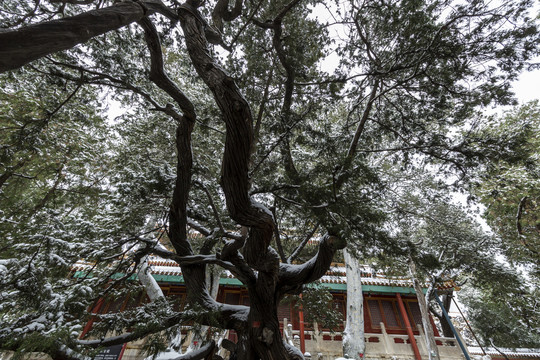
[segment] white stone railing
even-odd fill
[[[396,334],[388,334],[383,323],[381,325],[382,334],[366,334],[366,359],[373,358],[379,358],[383,356],[390,357],[394,357],[408,359],[414,359],[414,354],[411,343],[408,343],[409,339],[408,335]],[[449,360],[465,358],[457,343],[457,339],[442,337],[434,337],[438,344],[438,348],[440,359]],[[418,325],[419,335],[414,336],[419,351],[422,358],[428,358],[428,355],[425,336],[420,325]]]
[[[381,323],[381,333],[365,333],[365,342],[366,346],[365,355],[365,360],[386,358],[409,359],[414,360],[414,354],[412,345],[408,343],[409,339],[408,335],[402,334],[388,334],[383,323]],[[312,359],[334,359],[338,353],[341,357],[342,346],[340,333],[325,331],[319,331],[317,324],[314,324],[313,330],[305,330],[304,334],[310,338],[305,340],[306,351],[312,354]],[[455,338],[439,337],[435,337],[438,344],[438,349],[441,360],[459,360],[465,358]],[[284,340],[288,342],[292,339],[293,345],[300,349],[300,330],[293,330],[287,319],[284,319]],[[420,325],[418,325],[419,335],[414,336],[422,359],[428,358],[425,336]]]

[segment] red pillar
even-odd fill
[[[127,347],[127,343],[124,343],[121,350],[120,355],[119,354],[118,360],[121,360],[125,351],[126,347]]]
[[[436,325],[431,315],[429,317],[430,321],[434,334],[435,337],[440,337],[440,333],[439,333]]]
[[[91,312],[91,317],[83,329],[79,338],[83,339],[85,335],[89,332],[92,327],[95,318],[93,315],[98,313],[102,306],[104,302],[104,298],[100,298],[94,307]]]
[[[304,307],[300,306],[299,311],[299,317],[300,345],[300,349],[303,355],[306,351],[305,348],[305,344],[304,325],[304,319],[303,308]],[[302,294],[300,294],[300,298],[302,299]]]
[[[406,327],[407,332],[415,357],[416,360],[422,360],[419,351],[418,347],[415,340],[412,328],[410,324],[408,316],[403,302],[400,294],[396,293],[397,298],[400,311],[401,314]]]

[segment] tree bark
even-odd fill
[[[137,271],[137,275],[139,280],[143,286],[149,298],[152,302],[160,298],[164,298],[163,292],[154,278],[150,273],[148,266],[148,254],[141,259],[141,262]]]
[[[16,69],[32,61],[59,51],[69,49],[92,38],[140,20],[153,11],[146,9],[138,2],[120,2],[112,6],[83,13],[75,16],[32,25],[14,30],[0,32],[0,72]]]
[[[239,338],[235,356],[240,360],[304,359],[302,355],[283,342],[280,332],[277,310],[281,298],[289,291],[299,291],[303,284],[316,280],[328,270],[335,251],[344,246],[343,242],[332,236],[325,236],[319,247],[319,253],[304,265],[291,265],[281,264],[278,254],[270,245],[276,226],[271,212],[266,208],[252,199],[249,194],[250,181],[249,174],[250,155],[253,143],[253,120],[251,108],[240,92],[234,80],[225,73],[214,60],[209,51],[205,31],[206,25],[197,10],[195,1],[188,1],[180,9],[179,15],[188,52],[196,71],[211,91],[225,123],[226,133],[221,182],[228,211],[234,221],[249,230],[246,239],[234,241],[224,247],[221,256],[227,258],[237,256],[236,260],[240,265],[242,261],[257,273],[248,274],[246,284],[250,298],[250,307],[245,328],[236,328]],[[238,258],[238,252],[242,247],[243,259]]]
[[[349,252],[345,249],[344,254],[346,268],[347,286],[347,319],[343,339],[343,351],[344,355],[351,359],[363,360],[365,349],[363,301],[363,296],[361,280],[361,271],[357,259],[351,256]]]
[[[429,360],[436,360],[440,359],[438,349],[429,316],[428,300],[427,298],[431,292],[429,288],[425,297],[422,288],[417,278],[416,266],[411,258],[409,263],[409,267],[414,287],[418,301],[422,319],[422,324],[424,331],[426,339],[426,344]]]
[[[289,359],[290,357],[280,335],[277,314],[277,305],[280,299],[276,295],[277,276],[279,268],[279,258],[273,249],[269,247],[275,227],[271,213],[265,208],[251,199],[248,193],[249,187],[249,158],[253,137],[251,109],[234,82],[215,62],[208,50],[208,43],[204,34],[205,25],[197,14],[198,10],[187,3],[180,13],[181,23],[184,33],[188,51],[197,72],[212,92],[215,100],[223,115],[227,131],[222,169],[222,179],[221,183],[225,196],[227,208],[232,218],[238,223],[249,228],[249,234],[244,246],[244,256],[247,263],[259,272],[256,280],[248,284],[251,303],[246,330],[239,330],[239,344],[236,355],[238,359]]]

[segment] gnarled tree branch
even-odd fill
[[[319,244],[319,250],[315,256],[305,263],[300,265],[284,264],[280,264],[278,283],[278,288],[283,293],[296,292],[301,289],[302,285],[315,281],[325,274],[329,267],[336,251],[345,247],[345,242],[337,237],[329,235],[325,235],[321,240]]]
[[[147,17],[138,22],[144,30],[146,43],[150,52],[151,58],[150,80],[172,97],[177,103],[184,114],[187,121],[194,122],[196,118],[194,106],[188,98],[166,74],[164,70],[163,55],[162,56],[161,44],[157,30],[153,24]]]
[[[120,2],[105,8],[90,11],[70,17],[32,25],[14,30],[0,32],[0,72],[16,69],[32,61],[56,52],[69,49],[90,39],[140,20],[153,13],[160,12],[170,17],[175,15],[158,0],[140,2]]]

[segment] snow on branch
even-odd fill
[[[241,271],[231,262],[220,259],[214,255],[198,255],[180,256],[175,253],[162,248],[152,247],[156,244],[152,241],[140,239],[150,246],[144,252],[152,253],[167,259],[173,260],[181,266],[185,266],[205,264],[213,264],[218,265],[225,269],[230,271],[234,275],[241,281],[245,283],[249,282],[248,275]]]
[[[210,236],[212,233],[212,231],[190,218],[187,218],[187,225],[194,229],[200,233],[205,236]]]
[[[187,321],[192,320],[196,317],[196,312],[187,312],[178,313],[166,319],[158,326],[154,326],[140,329],[137,331],[123,334],[106,338],[91,340],[77,340],[77,345],[88,346],[93,348],[104,347],[121,344],[140,339],[149,335],[166,329]]]

